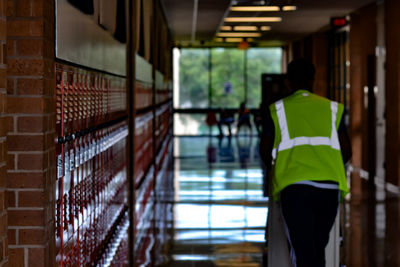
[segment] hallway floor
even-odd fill
[[[256,151],[257,144],[252,138],[246,137],[240,138],[222,139],[203,137],[181,137],[176,139],[175,146],[175,190],[174,227],[174,243],[172,247],[170,266],[249,266],[261,266],[267,210],[267,199],[262,196],[262,175]]]
[[[175,181],[173,233],[173,241],[169,248],[168,267],[205,267],[219,266],[234,267],[239,266],[254,267],[263,266],[264,235],[267,213],[267,198],[263,197],[262,173],[257,153],[258,147],[257,138],[241,137],[223,138],[223,139],[203,137],[176,137],[174,149],[175,157]],[[345,204],[345,245],[342,249],[341,258],[347,267],[400,267],[400,203],[398,195],[382,193],[378,190],[377,194],[369,194],[359,200],[353,200]]]

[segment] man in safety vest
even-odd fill
[[[315,70],[313,64],[304,59],[300,59],[291,62],[288,66],[287,79],[291,91],[290,95],[270,105],[263,124],[263,133],[261,137],[260,156],[269,170],[270,195],[274,201],[280,201],[282,216],[285,224],[287,236],[291,249],[290,253],[293,266],[302,267],[325,267],[325,248],[329,240],[329,234],[337,215],[339,199],[344,197],[349,191],[347,184],[344,165],[351,157],[351,150],[350,143],[343,117],[344,109],[343,105],[311,93],[313,85]]]

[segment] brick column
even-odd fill
[[[6,51],[6,23],[5,4],[5,0],[0,0],[0,266],[6,265],[8,260],[7,223],[7,215],[5,194],[6,190],[6,174],[7,148],[6,143],[7,127],[6,116],[5,116],[7,101],[7,92],[6,88],[7,80],[7,72],[5,58],[4,56]]]
[[[53,202],[55,173],[54,132],[54,106],[53,102],[54,74],[54,0],[7,0],[7,54],[8,76],[7,90],[8,94],[7,112],[9,117],[7,178],[8,212],[9,266],[53,266],[54,260],[54,228],[53,223],[54,213]]]

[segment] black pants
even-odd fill
[[[298,267],[325,267],[325,248],[329,240],[329,233],[335,221],[338,209],[338,190],[332,189],[323,189],[307,185],[290,185],[281,192],[281,202],[282,214],[286,224],[289,235],[288,239],[294,251],[295,261]],[[293,250],[290,255],[293,256]]]

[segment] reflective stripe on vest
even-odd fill
[[[338,106],[337,102],[331,101],[332,125],[331,137],[296,137],[290,140],[289,133],[284,106],[282,100],[278,100],[275,104],[279,125],[281,132],[281,141],[276,148],[273,149],[272,154],[274,160],[278,152],[285,150],[290,149],[294,147],[304,145],[317,146],[324,145],[329,146],[333,149],[340,151],[340,146],[337,133],[336,124],[337,114],[338,110]]]

